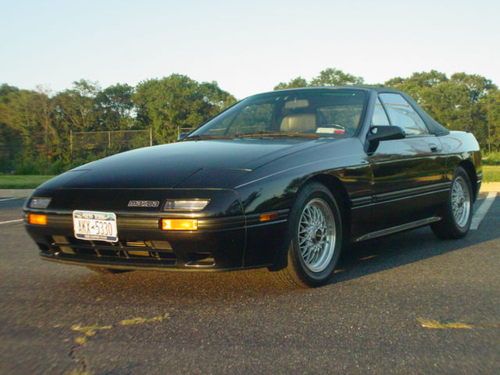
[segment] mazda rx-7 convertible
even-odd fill
[[[244,99],[174,143],[144,148],[118,154],[78,167],[48,181],[36,189],[24,207],[26,229],[38,246],[42,259],[88,267],[99,272],[115,273],[130,270],[173,270],[218,271],[266,267],[283,281],[300,286],[320,286],[332,277],[340,252],[351,244],[427,225],[441,238],[457,239],[466,235],[470,227],[473,204],[477,197],[482,177],[479,144],[471,133],[449,131],[437,122],[404,93],[386,88],[347,87],[294,89],[260,94]]]

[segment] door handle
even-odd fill
[[[439,149],[437,144],[431,143],[429,145],[431,152],[437,152]]]

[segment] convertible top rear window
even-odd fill
[[[347,137],[355,134],[360,125],[366,104],[367,96],[363,90],[306,90],[289,92],[285,91],[258,95],[245,99],[213,119],[192,133],[189,137],[208,137],[212,138],[223,137],[283,136],[314,137]]]

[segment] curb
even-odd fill
[[[483,183],[481,184],[480,193],[493,192],[500,192],[500,182],[490,182],[488,183]]]

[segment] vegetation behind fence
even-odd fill
[[[216,82],[198,82],[182,75],[174,74],[165,78],[147,80],[134,87],[126,84],[117,84],[102,89],[95,83],[84,80],[76,81],[72,88],[55,94],[42,88],[27,90],[4,84],[0,85],[0,173],[33,174],[56,174],[75,166],[104,156],[134,148],[174,141],[180,130],[192,129],[206,121],[236,101],[233,95],[219,88]],[[449,76],[436,71],[413,73],[409,78],[396,77],[387,81],[383,85],[400,89],[410,94],[436,119],[450,129],[473,131],[484,149],[494,156],[488,160],[494,165],[497,158],[495,152],[500,152],[500,90],[488,79],[478,75],[459,73]],[[298,76],[288,82],[278,84],[274,89],[311,86],[330,86],[364,84],[364,79],[335,69],[326,69],[310,81]]]

